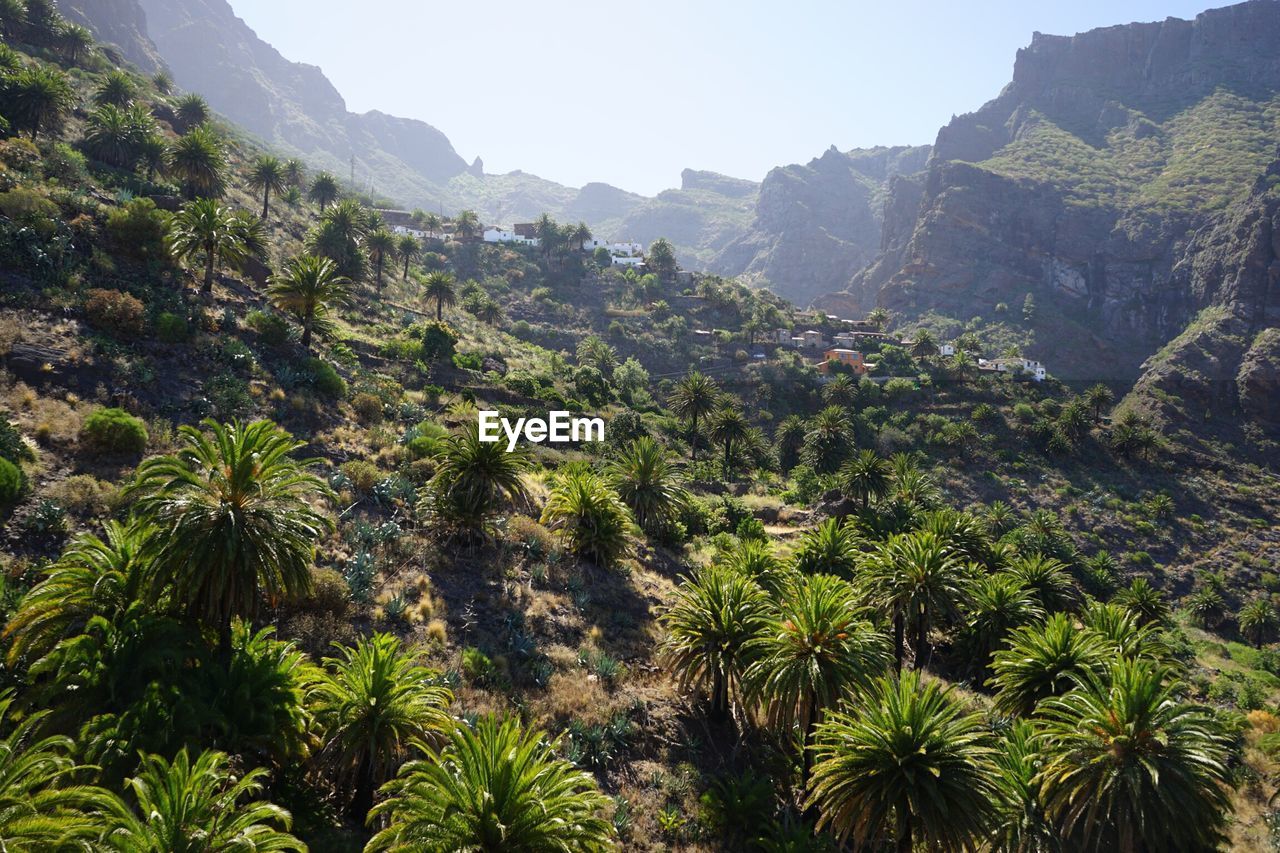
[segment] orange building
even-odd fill
[[[824,374],[829,373],[831,364],[836,363],[849,366],[855,375],[862,375],[868,372],[869,368],[865,362],[862,352],[843,348],[833,348],[825,351],[824,360],[819,366],[819,371]]]

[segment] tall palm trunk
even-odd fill
[[[914,669],[919,671],[923,668],[928,649],[928,610],[921,608],[917,614],[915,630],[916,635]]]
[[[368,812],[373,808],[374,788],[374,770],[371,755],[363,756],[357,769],[354,797],[351,807],[351,816],[361,824],[365,822]]]
[[[206,244],[205,251],[206,256],[204,277],[201,292],[202,294],[207,295],[212,293],[216,258],[217,252],[214,244],[211,242]]]
[[[301,342],[305,350],[310,351],[312,335],[312,329],[314,309],[309,309],[305,315],[303,323],[303,333]]]
[[[903,667],[905,652],[905,619],[901,608],[895,609],[893,620],[894,626],[895,660],[896,672],[900,675]]]
[[[698,457],[698,417],[695,411],[691,418],[691,434],[690,441],[691,445],[692,461],[696,464]]]
[[[896,841],[896,846],[898,853],[912,853],[913,848],[911,823],[909,815],[903,814],[899,814],[897,818]]]
[[[269,215],[270,186],[268,186],[264,188],[264,198],[262,218],[264,222],[268,219]]]
[[[723,720],[728,717],[729,703],[728,692],[728,679],[718,670],[713,676],[712,691],[712,704],[709,717],[714,720]]]

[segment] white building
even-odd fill
[[[818,349],[826,346],[826,340],[821,332],[814,330],[808,330],[801,333],[799,337],[801,340],[801,346],[811,349]]]
[[[855,337],[852,333],[846,332],[841,332],[833,336],[833,342],[837,348],[851,349],[855,349]]]
[[[401,225],[393,225],[392,232],[397,235],[411,235],[420,240],[432,236],[428,232]]]
[[[1044,381],[1047,377],[1047,372],[1045,368],[1040,362],[1025,358],[1020,357],[1016,358],[978,359],[978,369],[995,372],[1013,374],[1019,373],[1038,382]]]
[[[525,237],[507,229],[491,226],[484,231],[482,235],[483,241],[489,243],[510,243],[535,247],[540,246],[540,239],[535,237]]]
[[[781,344],[790,344],[792,341],[792,335],[790,330],[783,328],[774,329],[774,342]]]
[[[612,259],[613,266],[635,268],[639,268],[644,266],[644,258],[640,256],[630,256],[614,255]]]
[[[956,353],[956,347],[952,344],[941,344],[938,348],[940,356],[947,357],[954,356]]]

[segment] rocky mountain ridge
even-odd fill
[[[854,313],[882,304],[906,321],[938,315],[970,322],[1010,319],[1030,296],[1037,306],[1029,351],[1064,378],[1135,380],[1144,361],[1182,330],[1204,306],[1175,268],[1183,264],[1195,236],[1251,193],[1280,139],[1280,64],[1272,47],[1280,41],[1280,2],[1255,0],[1182,20],[1104,28],[1072,37],[1037,36],[1017,57],[1013,82],[974,114],[957,117],[939,132],[924,177],[891,182],[879,255],[842,292],[819,299],[818,305]]]

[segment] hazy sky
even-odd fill
[[[427,121],[444,132],[467,161],[479,155],[490,173],[521,169],[573,186],[596,180],[649,194],[678,184],[682,168],[707,169],[758,180],[773,166],[809,160],[833,144],[842,150],[875,144],[928,144],[953,114],[972,111],[997,94],[1011,76],[1015,51],[1029,42],[1033,31],[1065,35],[1117,23],[1190,16],[1214,4],[1204,0],[1024,0],[853,2],[806,0],[597,0],[588,3],[565,0],[229,0],[238,14],[288,58],[321,66],[355,111],[374,109]]]

